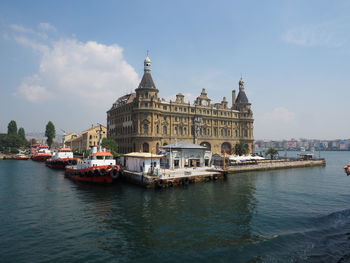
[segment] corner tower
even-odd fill
[[[245,92],[245,83],[242,77],[241,77],[239,81],[239,92],[237,98],[235,99],[234,106],[239,110],[249,110],[251,105],[249,102]]]
[[[149,56],[147,56],[144,61],[144,73],[141,81],[138,87],[135,91],[136,91],[136,97],[140,99],[141,98],[150,99],[155,98],[153,99],[157,98],[158,92],[159,92],[154,83],[151,73],[151,60]]]

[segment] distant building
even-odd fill
[[[70,145],[71,149],[75,152],[81,152],[83,151],[82,144],[82,136],[80,136],[76,138],[71,141]]]
[[[72,141],[80,136],[78,133],[73,132],[71,133],[70,133],[66,135],[64,135],[63,140],[64,144],[69,147],[72,148]]]
[[[150,152],[155,153],[159,152],[160,147],[180,141],[199,144],[216,153],[224,151],[231,152],[236,144],[241,143],[247,144],[250,152],[254,152],[253,121],[253,113],[245,91],[245,84],[242,77],[239,81],[239,92],[236,98],[236,91],[232,90],[232,102],[230,106],[225,96],[220,103],[213,103],[204,88],[193,104],[185,102],[185,97],[181,93],[177,94],[175,101],[166,101],[158,97],[158,91],[151,76],[151,59],[147,56],[144,62],[144,74],[140,83],[135,92],[118,98],[107,113],[108,137],[114,139],[118,144],[120,153],[137,152]]]
[[[101,139],[106,138],[107,138],[107,129],[105,126],[101,125],[96,125],[84,131],[81,136],[78,137],[71,140],[71,148],[75,151],[82,152],[82,151],[91,149],[91,147],[96,146],[98,145],[100,136],[101,136]]]

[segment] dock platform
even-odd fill
[[[144,173],[124,170],[122,176],[124,180],[130,183],[139,185],[148,188],[164,188],[190,184],[200,182],[204,182],[226,178],[226,176],[249,171],[261,171],[278,169],[299,168],[306,167],[323,166],[327,165],[324,159],[303,160],[278,159],[280,160],[265,160],[257,162],[253,164],[236,165],[228,167],[224,169],[221,167],[201,167],[193,168],[171,169],[161,169],[152,175]]]

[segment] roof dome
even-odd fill
[[[242,77],[241,77],[239,81],[239,85],[242,86],[243,86],[245,82],[244,81]]]
[[[151,60],[149,56],[147,56],[144,61],[146,63],[151,63]]]

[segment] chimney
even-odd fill
[[[232,107],[233,109],[235,105],[236,95],[236,90],[232,90]]]

